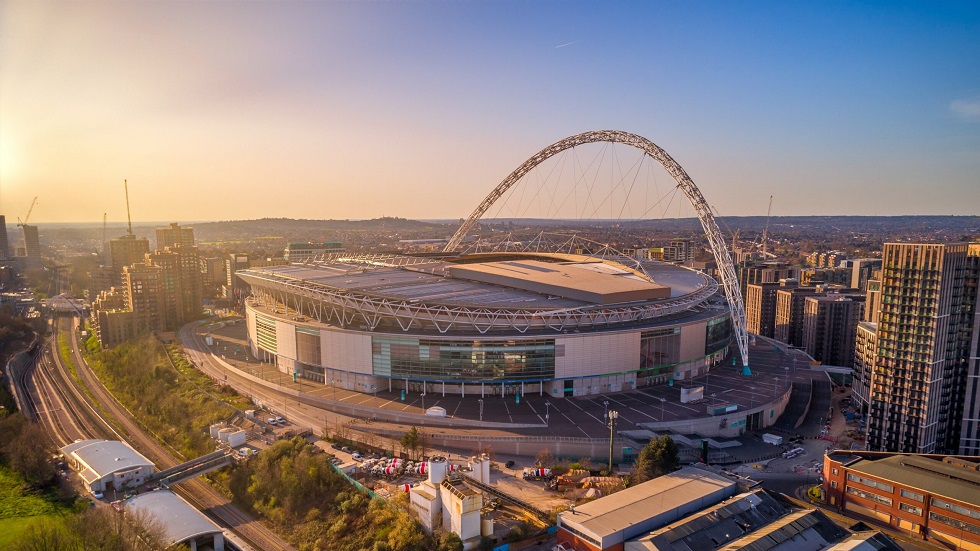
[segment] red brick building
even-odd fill
[[[907,533],[967,550],[980,551],[980,458],[856,451],[836,451],[824,456],[824,489],[827,503],[851,514],[887,523],[893,527]]]

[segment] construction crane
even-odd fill
[[[773,196],[771,194],[769,201],[766,222],[762,236],[762,245],[763,261],[768,260],[767,251],[767,242],[768,230],[771,214],[772,204],[773,200]]]
[[[102,265],[105,266],[106,264],[106,257],[107,251],[106,247],[107,235],[107,213],[104,213],[103,218],[103,235],[101,255],[102,259]]]
[[[35,196],[29,209],[28,210],[26,216],[22,222],[18,216],[18,227],[22,227],[27,225],[33,209],[36,204],[38,198],[39,197]]]
[[[128,193],[128,184],[127,180],[124,180],[125,193],[126,199],[127,212],[128,230],[128,236],[134,236],[132,229],[130,211]]]

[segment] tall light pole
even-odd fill
[[[616,419],[618,418],[618,412],[612,409],[608,414],[610,432],[609,449],[608,471],[608,475],[612,477],[613,455],[613,443]]]
[[[609,403],[608,399],[603,401],[604,407],[604,422],[609,420],[608,419]]]
[[[479,419],[482,423],[483,415],[483,409],[484,401],[482,398],[478,400],[479,404]]]
[[[658,399],[661,401],[662,410],[661,413],[662,413],[661,417],[661,421],[662,423],[665,419],[665,403],[666,399],[662,397]]]
[[[550,402],[545,401],[546,409],[546,413],[545,418],[547,428],[548,427],[550,427]]]
[[[748,386],[751,392],[750,395],[750,408],[751,410],[754,406],[754,392],[756,387],[754,386]]]

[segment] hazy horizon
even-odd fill
[[[883,5],[755,3],[437,2],[400,3],[302,2],[0,2],[0,212],[13,224],[38,196],[31,223],[101,223],[105,212],[111,221],[126,223],[124,179],[128,180],[132,215],[135,220],[368,219],[390,216],[419,220],[464,218],[511,171],[549,143],[587,130],[618,129],[642,135],[662,147],[686,169],[712,206],[723,216],[764,216],[769,195],[775,195],[773,216],[977,215],[980,209],[980,19],[980,5],[971,2]]]

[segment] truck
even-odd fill
[[[783,445],[783,438],[784,437],[768,433],[767,433],[762,436],[762,442],[774,445]]]
[[[536,480],[547,479],[551,477],[551,470],[546,468],[523,468],[523,480]]]

